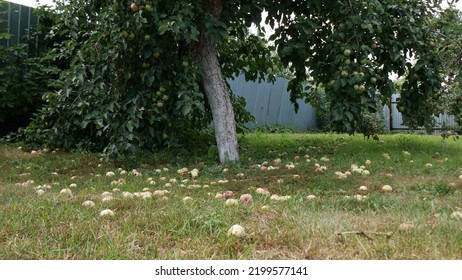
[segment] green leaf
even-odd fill
[[[159,36],[160,35],[162,35],[171,28],[169,26],[168,24],[165,24],[161,25],[158,29]]]

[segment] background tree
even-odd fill
[[[462,128],[462,41],[462,13],[456,9],[451,7],[442,11],[438,16],[431,20],[431,28],[436,34],[437,40],[431,46],[436,48],[443,65],[443,73],[444,81],[442,89],[443,93],[443,100],[438,105],[439,109],[444,112],[454,115],[457,124]]]
[[[376,111],[378,101],[386,101],[394,91],[389,75],[393,73],[405,77],[399,105],[407,123],[414,127],[423,124],[434,111],[431,101],[438,99],[441,67],[435,51],[427,46],[434,38],[434,34],[428,31],[428,19],[433,12],[429,1],[365,0],[285,1],[251,0],[232,1],[218,0],[189,1],[185,0],[170,1],[144,0],[140,2],[99,0],[95,1],[72,0],[57,6],[61,17],[52,32],[66,38],[55,52],[58,57],[68,57],[72,61],[69,69],[62,74],[63,87],[59,92],[47,95],[48,103],[37,120],[53,138],[54,142],[70,146],[85,135],[92,135],[91,141],[101,141],[107,154],[135,153],[139,148],[147,149],[167,143],[179,132],[187,127],[200,128],[212,118],[221,162],[234,162],[239,160],[235,121],[236,109],[225,80],[233,74],[245,72],[248,79],[263,78],[265,73],[273,73],[277,66],[271,55],[271,45],[276,49],[283,65],[294,74],[289,84],[292,100],[297,108],[296,99],[300,97],[310,100],[314,91],[304,86],[310,76],[317,87],[325,86],[330,105],[330,112],[335,130],[353,133],[362,114]],[[267,12],[265,22],[275,30],[266,45],[246,31],[254,23],[260,33],[263,10]],[[409,63],[411,57],[416,63]]]

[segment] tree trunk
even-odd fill
[[[198,48],[198,55],[199,63],[203,71],[202,81],[207,98],[212,112],[214,129],[219,155],[220,163],[235,162],[239,161],[238,143],[237,138],[234,112],[227,86],[221,71],[216,44],[211,38],[205,35],[203,30]],[[205,8],[207,12],[219,19],[221,11],[223,5],[222,1],[207,0]]]

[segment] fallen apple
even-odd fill
[[[240,196],[240,199],[242,202],[249,203],[253,201],[253,197],[249,194],[244,194]]]
[[[108,209],[104,209],[106,210],[102,210],[100,213],[101,218],[102,217],[107,216],[114,216],[115,214],[112,210]]]
[[[88,200],[86,202],[85,200],[82,204],[82,206],[89,207],[94,207],[95,205],[96,204],[92,201]]]
[[[234,224],[228,231],[228,236],[232,235],[238,237],[244,237],[245,235],[245,230],[241,225],[237,224]]]
[[[384,185],[382,188],[382,190],[386,192],[390,192],[394,190],[393,189],[390,185]]]
[[[225,201],[225,205],[228,206],[237,205],[239,202],[239,200],[235,199],[228,199]]]

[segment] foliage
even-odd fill
[[[366,112],[362,113],[359,119],[355,121],[355,132],[361,133],[369,139],[372,135],[374,139],[378,140],[378,134],[381,134],[385,132],[385,122],[383,114],[381,103],[377,99],[376,105],[377,107],[376,112],[372,113]],[[320,129],[325,132],[330,132],[334,131],[333,124],[334,126],[334,121],[331,114],[331,101],[329,101],[325,92],[323,88],[321,88],[316,90],[316,94],[313,99],[317,103],[314,103],[316,110],[317,124]]]
[[[325,132],[329,132],[333,131],[332,123],[332,119],[330,113],[330,102],[327,98],[325,91],[322,87],[313,92],[312,97],[311,103],[316,109],[316,114],[317,126],[320,130]]]
[[[449,8],[442,11],[439,16],[433,19],[430,26],[435,33],[438,39],[434,45],[435,46],[444,66],[443,68],[444,80],[442,91],[444,97],[438,107],[440,110],[455,116],[455,120],[459,127],[462,127],[462,42],[462,12],[454,8]]]
[[[198,27],[192,23],[195,19],[194,9],[200,8],[190,3],[153,1],[140,3],[141,7],[136,13],[130,9],[130,1],[94,1],[89,6],[78,0],[58,4],[57,11],[60,15],[51,32],[51,37],[57,36],[63,39],[52,52],[55,58],[71,60],[70,67],[61,73],[61,90],[46,96],[47,104],[36,119],[34,126],[47,135],[49,144],[59,144],[66,148],[75,147],[79,142],[89,141],[104,149],[106,155],[111,156],[140,154],[161,147],[179,146],[190,138],[193,132],[209,126],[211,117],[201,84],[201,74],[189,44],[198,40]],[[252,120],[252,116],[244,110],[245,102],[243,98],[233,96],[232,100],[238,124]],[[228,76],[236,73],[233,67],[225,67],[235,53],[229,51],[229,56],[222,54],[223,66]],[[220,32],[244,32],[243,26],[234,27]],[[235,63],[249,64],[248,59],[256,59],[249,56]],[[263,61],[257,60],[256,64],[269,65],[266,56]],[[249,41],[256,36],[245,34]]]
[[[358,122],[357,128],[357,132],[362,133],[368,139],[372,136],[374,140],[379,140],[378,136],[379,134],[383,134],[385,131],[385,121],[383,115],[384,114],[380,111],[376,113],[365,113],[363,114]]]
[[[32,32],[31,38],[25,38],[26,43],[8,46],[4,45],[0,45],[0,127],[16,128],[17,123],[23,122],[27,123],[27,119],[42,105],[42,94],[52,89],[50,84],[56,77],[57,69],[51,64],[47,57],[42,57],[42,51],[36,48],[36,39],[39,34]],[[0,36],[1,39],[9,38],[12,34],[2,33]]]
[[[330,112],[335,130],[353,133],[357,124],[354,120],[359,120],[363,114],[376,112],[376,93],[380,91],[382,103],[386,101],[394,91],[389,75],[395,73],[405,77],[400,102],[405,123],[413,127],[422,125],[429,120],[434,110],[434,103],[437,99],[441,80],[440,75],[441,67],[435,50],[427,47],[435,38],[432,33],[427,32],[428,27],[427,18],[432,12],[430,5],[425,1],[412,0],[408,1],[389,0],[385,1],[367,0],[369,1],[308,1],[284,3],[284,10],[278,5],[269,6],[266,22],[276,29],[271,38],[278,47],[278,52],[283,63],[296,73],[295,78],[289,83],[293,103],[299,96],[306,96],[304,90],[308,90],[308,99],[312,99],[313,91],[302,86],[310,74],[317,87],[325,87],[328,99],[331,103]],[[415,65],[409,62],[410,57],[414,57]]]
[[[204,37],[211,38],[217,45],[221,69],[214,69],[228,78],[242,72],[248,80],[271,79],[281,69],[289,68],[292,78],[289,84],[291,99],[297,109],[296,99],[301,97],[311,101],[316,91],[304,86],[307,80],[312,80],[316,88],[325,87],[333,130],[354,133],[361,124],[363,115],[377,112],[377,92],[383,103],[395,92],[389,75],[395,73],[404,78],[399,107],[406,123],[412,127],[420,126],[429,121],[434,113],[441,81],[441,65],[435,49],[427,47],[436,39],[434,32],[428,32],[428,19],[435,12],[432,5],[441,2],[413,0],[274,1],[265,0],[247,1],[171,1],[145,0],[135,3],[135,9],[130,8],[131,0],[105,0],[93,1],[74,0],[61,2],[56,10],[60,16],[50,35],[64,39],[54,51],[56,57],[71,60],[70,67],[61,75],[62,89],[58,92],[46,95],[47,105],[36,120],[36,126],[56,144],[71,147],[83,140],[96,142],[105,147],[106,155],[133,154],[158,147],[179,145],[183,142],[179,134],[186,128],[205,128],[210,122],[210,110],[204,94],[198,51]],[[262,10],[268,12],[264,21],[275,31],[268,39],[247,32],[252,23],[257,26],[257,34],[262,34]],[[238,116],[243,109],[235,107]],[[273,59],[275,51],[280,59]]]

